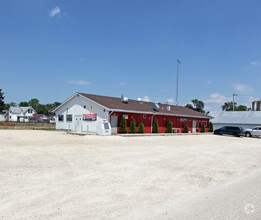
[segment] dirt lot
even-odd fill
[[[203,135],[191,136],[127,137],[112,136],[108,137],[90,136],[77,136],[69,135],[63,132],[44,131],[0,130],[0,219],[132,219],[257,219],[261,219],[261,139],[251,138],[238,138],[225,136]]]

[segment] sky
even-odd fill
[[[231,101],[233,93],[238,94],[235,98],[238,104],[250,106],[252,100],[261,98],[261,1],[257,0],[150,0],[79,0],[75,1],[67,0],[0,0],[0,86],[5,94],[5,103],[27,101],[33,98],[38,98],[42,104],[51,103],[57,101],[62,102],[77,92],[119,97],[123,94],[130,99],[142,98],[144,100],[164,103],[168,101],[175,104],[176,90],[177,59],[181,60],[179,75],[179,105],[190,103],[192,99],[198,99],[204,101],[206,110],[221,110],[221,106],[224,102]]]

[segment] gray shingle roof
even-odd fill
[[[182,106],[178,106],[170,105],[172,110],[168,111],[167,108],[167,104],[159,104],[161,110],[157,111],[157,112],[151,109],[151,104],[152,106],[153,102],[142,102],[142,104],[136,101],[138,100],[133,100],[129,99],[127,104],[122,102],[120,98],[104,96],[89,94],[81,93],[77,93],[96,102],[108,108],[108,109],[115,110],[115,109],[119,110],[132,111],[154,113],[163,114],[184,115],[182,116],[194,117],[211,118],[211,116],[198,112],[188,108]]]
[[[20,114],[25,112],[30,108],[32,107],[10,107],[10,109],[9,109],[12,113],[16,114]]]

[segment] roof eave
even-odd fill
[[[78,93],[76,93],[66,100],[60,105],[53,110],[52,112],[54,113],[63,106],[67,103],[72,99],[78,95],[79,96],[88,100],[88,101],[92,101],[91,102],[96,104],[104,108],[109,111],[110,109],[105,106],[101,105],[101,104],[94,101],[84,96],[77,92]]]
[[[115,109],[111,109],[108,111],[119,112],[126,112],[133,113],[144,114],[148,114],[155,115],[153,114],[159,115],[174,116],[188,117],[191,118],[200,118],[209,119],[212,117],[210,116],[205,116],[207,117],[201,116],[193,116],[189,115],[177,114],[171,114],[158,112],[154,112],[138,111],[131,110]]]

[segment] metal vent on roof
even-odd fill
[[[139,104],[142,104],[142,99],[140,98],[138,98],[137,101]]]
[[[151,109],[157,111],[161,110],[160,109],[160,107],[158,103],[154,103],[151,105]]]
[[[167,105],[166,108],[167,111],[171,111],[171,106],[169,105]]]
[[[128,98],[126,96],[125,98],[123,94],[122,93],[121,100],[122,102],[126,104],[128,104]]]

